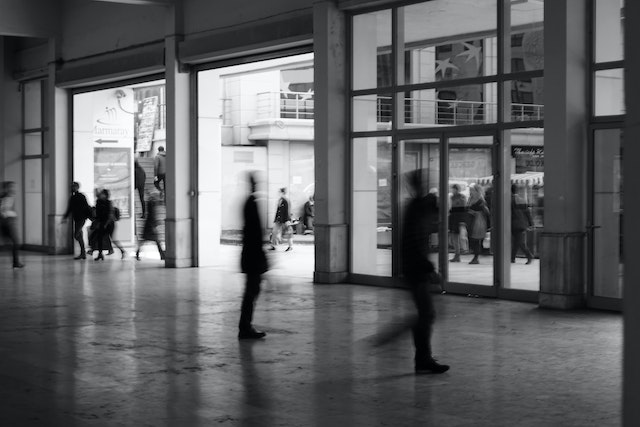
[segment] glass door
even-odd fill
[[[623,133],[620,128],[612,129],[596,129],[593,134],[592,159],[593,172],[592,177],[592,207],[588,230],[590,239],[590,264],[592,269],[591,280],[590,305],[598,308],[613,309],[620,309],[623,287],[623,241],[622,228],[623,209],[622,200],[623,188],[622,173]]]
[[[447,238],[446,253],[448,261],[448,289],[452,291],[483,295],[494,295],[494,256],[496,239],[492,238],[493,211],[496,205],[493,187],[493,146],[494,139],[493,135],[477,136],[451,137],[447,139],[447,185],[446,210]]]

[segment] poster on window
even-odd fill
[[[151,96],[153,97],[148,97],[143,100],[142,112],[138,129],[136,145],[136,152],[147,152],[151,150],[154,133],[156,127],[158,107],[158,96]]]
[[[520,174],[530,172],[544,172],[544,147],[512,147],[512,156],[515,161],[515,173]]]
[[[129,88],[117,88],[119,89],[98,91],[93,94],[93,140],[95,145],[107,146],[114,145],[132,145],[134,134],[134,97],[133,90]]]
[[[110,191],[110,198],[114,206],[120,210],[120,219],[131,218],[131,150],[128,148],[104,147],[96,147],[94,150],[94,177],[95,187],[97,190],[106,189]]]

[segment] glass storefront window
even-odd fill
[[[544,66],[544,0],[536,0],[534,1],[514,1],[510,2],[511,39],[510,46],[510,63],[506,64],[507,72],[516,72],[536,70],[542,70]]]
[[[404,102],[404,124],[405,128],[420,127],[445,126],[454,126],[493,123],[497,121],[497,96],[495,83],[472,85],[413,91],[405,95]]]
[[[394,220],[393,216],[392,193],[393,182],[392,169],[392,149],[391,138],[385,137],[355,138],[352,142],[352,180],[353,184],[352,199],[353,206],[352,225],[352,241],[358,242],[358,248],[352,254],[352,272],[358,274],[385,276],[392,276],[392,236]]]
[[[42,128],[42,82],[38,80],[36,81],[32,81],[24,84],[24,129],[26,130]]]
[[[594,39],[594,54],[596,63],[622,60],[624,57],[624,0],[595,0],[594,21],[595,30]]]
[[[596,116],[624,114],[625,110],[624,91],[624,71],[621,67],[617,69],[601,70],[595,72],[595,82],[594,111]]]
[[[390,129],[392,124],[393,112],[392,104],[393,100],[391,95],[365,95],[361,96],[357,96],[353,98],[352,125],[353,131],[373,131]]]
[[[474,2],[436,2],[432,1],[410,5],[400,9],[403,23],[404,53],[406,83],[410,84],[479,77],[496,74],[496,2],[496,0],[485,0]]]
[[[352,41],[353,63],[353,90],[390,86],[392,82],[393,68],[392,63],[391,10],[384,10],[379,12],[358,15],[353,18],[353,36]]]

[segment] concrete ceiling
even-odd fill
[[[163,5],[168,5],[173,4],[173,0],[91,0],[96,1],[116,3],[126,4],[139,5],[156,5],[154,6]]]

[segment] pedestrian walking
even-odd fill
[[[17,229],[17,214],[15,210],[15,183],[11,181],[5,181],[2,185],[2,190],[0,193],[0,235],[2,236],[11,243],[12,251],[13,268],[23,268],[24,266],[19,259],[19,243]]]
[[[166,189],[166,152],[164,147],[160,146],[154,160],[154,184],[156,188],[160,191],[160,198],[163,200]]]
[[[134,183],[135,189],[138,193],[141,206],[141,218],[145,218],[145,203],[144,194],[146,179],[146,173],[137,160],[135,160],[134,167]]]
[[[255,174],[249,174],[250,194],[245,203],[243,211],[244,224],[243,231],[243,245],[241,255],[241,268],[246,277],[246,282],[242,302],[238,339],[259,339],[267,336],[264,332],[256,330],[253,326],[253,315],[255,303],[259,295],[262,276],[268,269],[268,265],[265,253],[263,249],[263,230],[256,198],[257,184]]]
[[[533,255],[526,243],[526,238],[525,234],[528,229],[533,226],[533,219],[528,206],[523,198],[517,194],[517,185],[512,183],[511,190],[511,232],[512,236],[511,247],[511,262],[515,263],[518,249],[522,250],[527,258],[526,264],[531,264],[533,259]]]
[[[470,190],[468,214],[469,224],[467,228],[471,247],[473,251],[474,257],[468,264],[479,264],[479,257],[481,253],[486,234],[490,227],[490,213],[483,195],[482,188],[476,184],[471,184]]]
[[[467,200],[465,195],[460,192],[460,188],[458,184],[453,184],[450,202],[451,207],[448,222],[450,237],[454,251],[454,256],[449,262],[460,262],[461,246],[460,225],[465,222],[467,213]]]
[[[121,254],[121,259],[125,259],[126,255],[126,251],[119,241],[114,236],[116,227],[116,223],[120,220],[120,210],[111,202],[110,197],[110,192],[106,189],[102,190],[104,196],[111,206],[111,210],[109,216],[109,220],[107,223],[105,230],[110,241],[120,250]],[[114,253],[112,247],[107,254],[110,255]]]
[[[98,254],[94,261],[104,260],[103,250],[107,249],[105,243],[106,241],[110,246],[111,240],[109,234],[110,224],[113,220],[112,212],[113,208],[112,204],[108,197],[109,193],[106,189],[99,191],[95,206],[95,219],[94,223],[95,227],[95,232],[96,246],[94,247],[98,252]]]
[[[70,216],[73,222],[73,231],[74,239],[78,242],[80,249],[80,254],[73,259],[76,260],[82,260],[86,259],[86,252],[83,231],[83,229],[87,219],[91,216],[91,209],[84,194],[80,193],[80,183],[74,181],[71,186],[71,195],[68,202],[68,206],[61,223],[65,223]]]
[[[439,364],[432,356],[431,340],[432,328],[435,318],[435,312],[431,294],[429,288],[437,274],[429,256],[429,243],[430,235],[433,229],[433,219],[438,217],[437,197],[433,194],[425,195],[422,180],[422,170],[417,170],[406,175],[411,198],[406,207],[402,235],[402,271],[406,282],[412,294],[418,317],[413,327],[413,335],[415,350],[415,372],[419,374],[424,373],[442,373],[450,369],[448,365]]]
[[[314,229],[315,206],[314,197],[312,194],[307,201],[304,206],[303,224],[304,226],[304,234],[312,234]]]
[[[286,196],[287,194],[287,189],[283,187],[279,190],[280,196],[274,220],[274,224],[272,229],[271,246],[270,250],[276,250],[276,246],[280,244],[282,240],[287,241],[288,245],[287,249],[285,251],[293,251],[293,230],[291,224],[289,202]]]
[[[147,202],[147,209],[145,221],[142,234],[138,239],[138,244],[135,258],[140,261],[140,252],[144,243],[148,241],[156,243],[161,260],[165,260],[165,252],[162,247],[157,229],[159,225],[158,210],[157,208],[159,203],[157,193],[153,192],[149,195]]]

